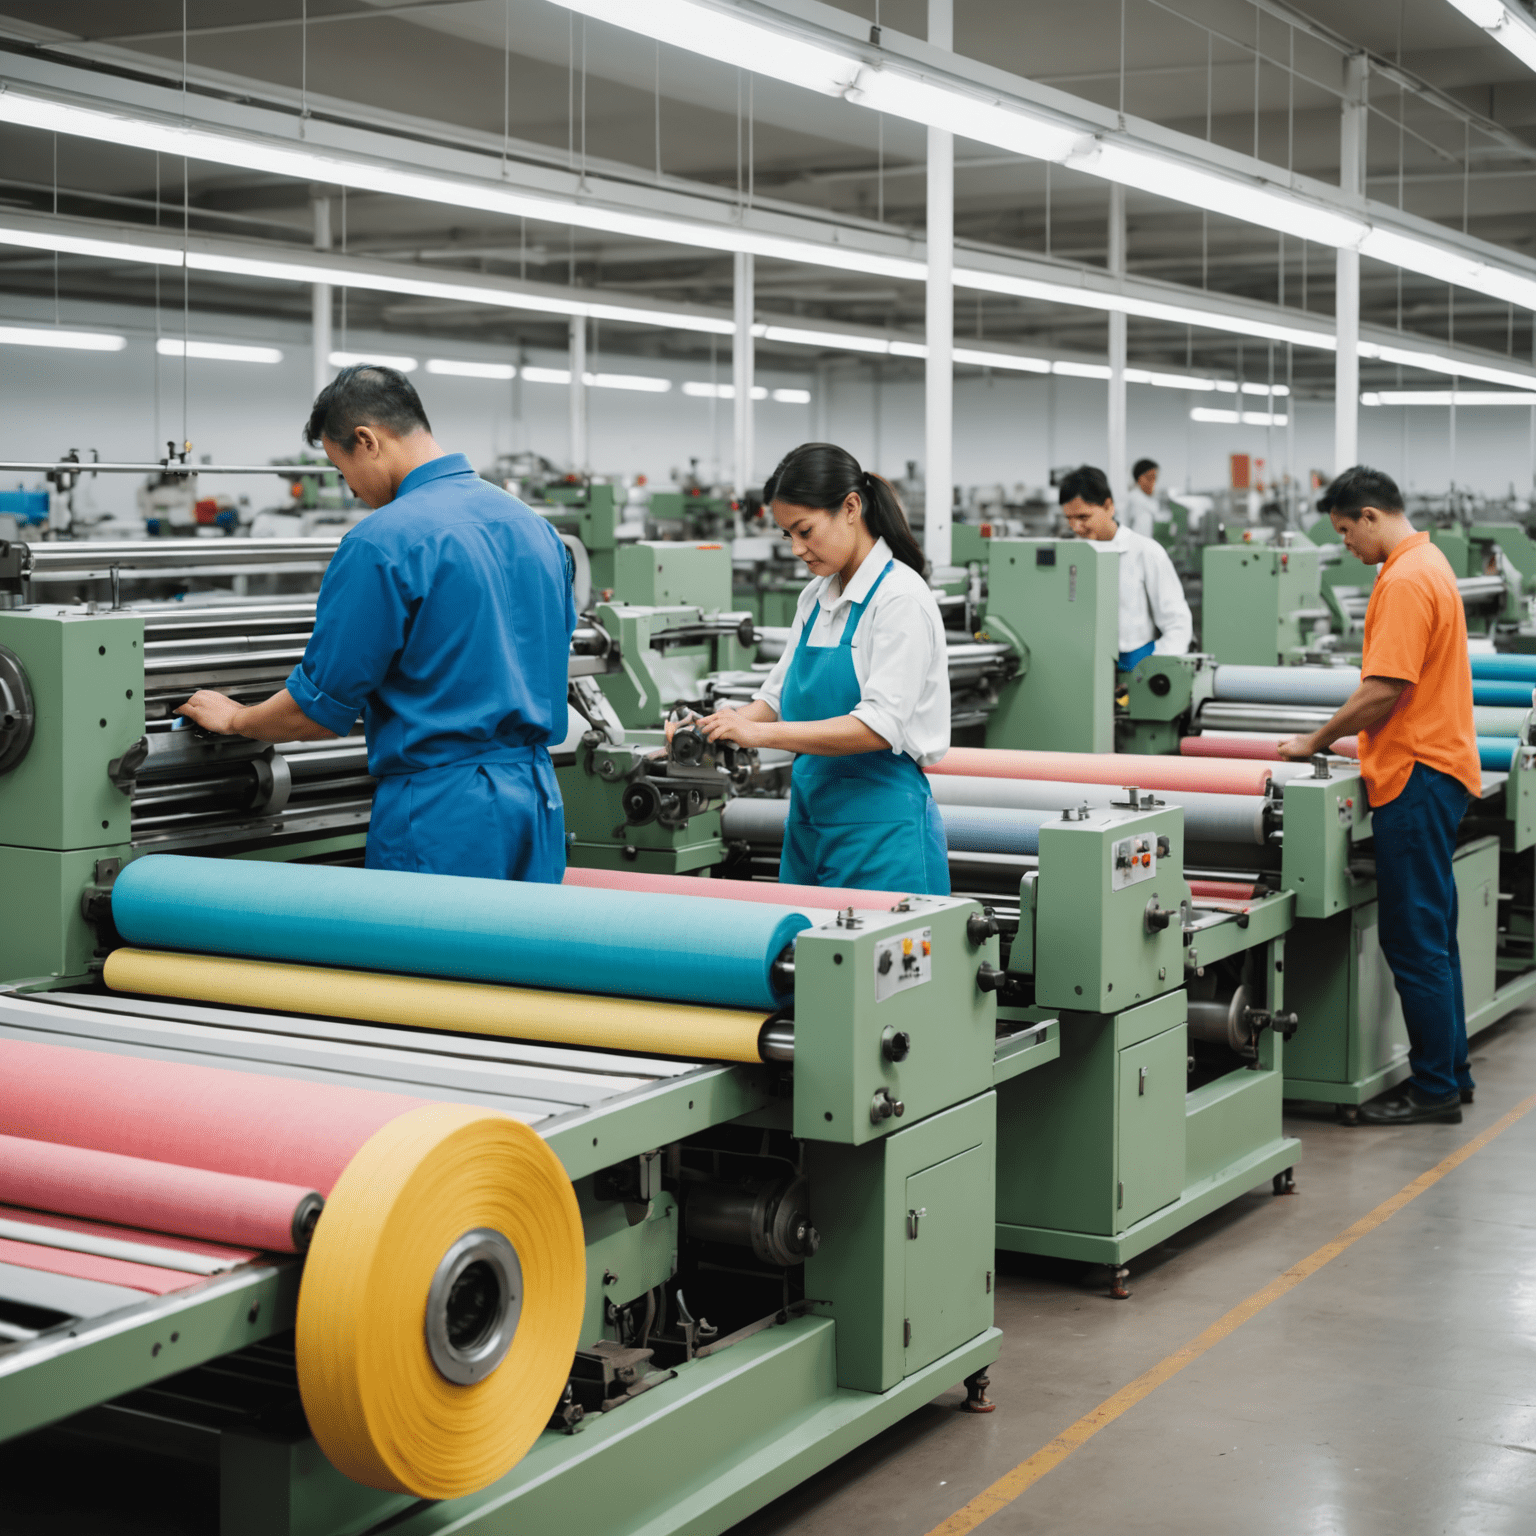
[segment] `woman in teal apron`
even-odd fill
[[[780,871],[783,883],[949,894],[944,828],[922,767],[941,759],[949,744],[948,674],[942,618],[923,573],[925,562],[892,487],[832,444],[806,444],[788,454],[765,485],[765,502],[796,553],[815,577],[800,598],[791,644],[756,698],[740,710],[721,710],[699,723],[709,739],[796,752]]]

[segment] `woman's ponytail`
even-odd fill
[[[764,505],[777,501],[834,512],[841,508],[850,492],[861,497],[865,525],[875,538],[884,538],[896,558],[923,576],[928,562],[913,535],[900,500],[893,486],[883,477],[863,470],[852,456],[836,445],[808,442],[787,453],[764,485]]]

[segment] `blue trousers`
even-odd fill
[[[1469,1069],[1465,1004],[1457,934],[1459,910],[1452,865],[1457,829],[1467,805],[1468,792],[1456,779],[1417,762],[1401,795],[1373,812],[1378,892],[1379,939],[1401,1000],[1409,1040],[1412,1087],[1424,1098],[1442,1100],[1473,1084]]]
[[[548,752],[539,748],[528,762],[469,762],[379,779],[367,840],[366,865],[371,868],[560,884],[566,868],[563,803]]]

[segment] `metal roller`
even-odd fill
[[[1207,702],[1198,712],[1195,723],[1201,731],[1248,731],[1264,733],[1278,740],[1291,735],[1308,733],[1321,729],[1333,715],[1333,709],[1324,707],[1312,709],[1302,707],[1240,703]]]
[[[1230,999],[1213,1001],[1191,1000],[1188,1004],[1188,1028],[1190,1037],[1227,1047],[1240,1054],[1252,1049],[1254,1033],[1249,1013],[1249,995],[1246,987],[1240,985]]]
[[[1350,667],[1291,667],[1219,665],[1213,670],[1213,698],[1224,703],[1259,704],[1336,709],[1346,701],[1360,683],[1360,670]]]

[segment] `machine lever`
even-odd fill
[[[907,1221],[909,1240],[916,1240],[919,1234],[919,1225],[921,1218],[927,1215],[926,1208],[909,1209]]]
[[[1175,917],[1181,915],[1177,909],[1164,909],[1159,906],[1156,894],[1147,903],[1145,911],[1145,926],[1148,933],[1158,933],[1166,930]]]
[[[974,913],[967,919],[967,935],[971,945],[979,947],[988,939],[1001,933],[1000,925],[990,907],[985,909],[980,913]]]
[[[976,982],[978,989],[984,992],[1000,991],[1007,979],[1007,972],[984,961],[978,968]]]

